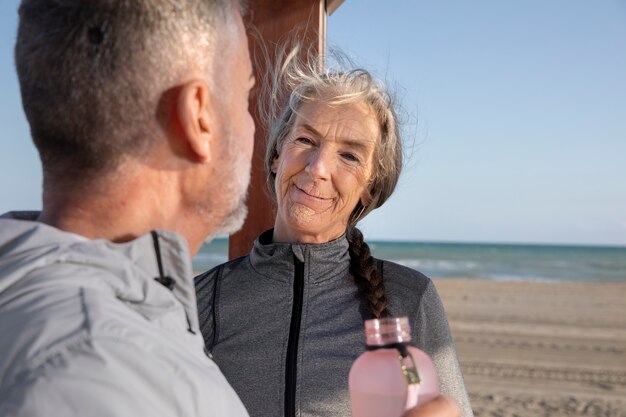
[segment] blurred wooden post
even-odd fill
[[[337,9],[344,0],[251,0],[249,4],[250,10],[248,23],[256,33],[249,35],[250,50],[255,64],[255,74],[258,83],[267,69],[261,66],[265,60],[255,58],[262,52],[260,42],[264,42],[270,53],[270,60],[274,60],[273,52],[276,44],[295,28],[305,49],[312,47],[320,53],[325,52],[326,30],[326,14]],[[248,253],[258,235],[273,226],[275,215],[274,205],[266,190],[264,166],[265,145],[268,133],[264,125],[259,119],[256,96],[251,99],[251,111],[256,123],[255,146],[252,164],[252,173],[248,197],[248,216],[242,229],[229,237],[229,258],[233,259]]]

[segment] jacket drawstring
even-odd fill
[[[172,277],[165,275],[164,270],[163,263],[161,255],[158,232],[154,231],[151,231],[156,257],[159,274],[159,276],[153,279],[161,284],[170,290],[173,290],[175,283],[174,279]],[[185,314],[188,328],[188,332],[195,335],[196,333],[193,329],[191,325],[191,321],[186,310],[185,309]]]

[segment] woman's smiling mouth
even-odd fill
[[[301,204],[307,206],[312,206],[312,208],[323,206],[325,208],[332,202],[333,198],[328,198],[317,196],[312,194],[293,184],[293,189],[292,198],[293,202]]]

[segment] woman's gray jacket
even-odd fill
[[[201,331],[215,361],[243,401],[251,416],[276,417],[281,415],[303,417],[315,416],[350,417],[348,375],[352,362],[364,351],[363,320],[371,318],[349,271],[348,243],[345,237],[323,244],[260,243],[272,241],[272,229],[260,236],[249,255],[230,261],[195,278]],[[414,344],[431,356],[438,370],[441,392],[454,398],[460,403],[463,417],[472,415],[453,341],[441,301],[431,280],[417,271],[386,261],[377,261],[382,270],[390,311],[393,316],[409,316]]]

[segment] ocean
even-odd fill
[[[398,242],[370,241],[369,244],[374,255],[379,258],[393,261],[420,271],[430,277],[435,279],[456,278],[483,279],[502,281],[574,281],[597,282],[626,282],[626,247],[573,246],[501,244]],[[227,260],[228,240],[222,237],[204,245],[193,260],[194,271],[205,271]]]

